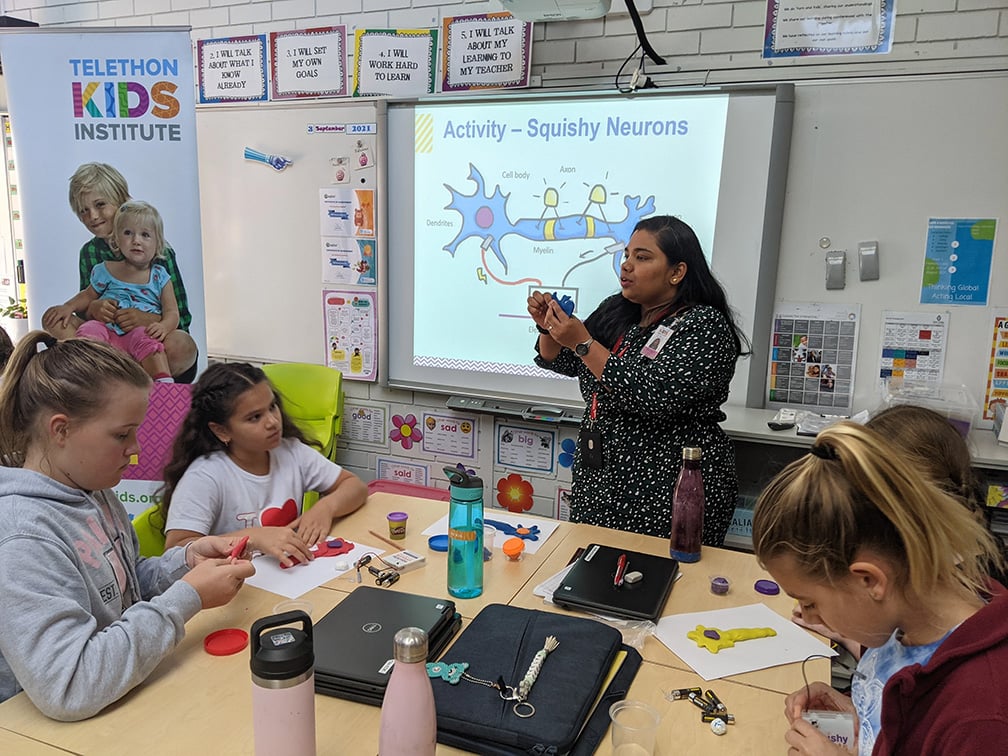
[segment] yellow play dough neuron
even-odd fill
[[[776,636],[776,631],[771,628],[739,628],[724,630],[698,625],[695,630],[687,632],[687,637],[695,642],[698,646],[716,654],[721,649],[733,647],[737,641],[741,641]]]

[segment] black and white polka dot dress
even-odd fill
[[[578,377],[586,408],[579,437],[592,427],[602,435],[602,468],[587,467],[582,458],[580,438],[573,465],[571,520],[667,538],[670,533],[672,492],[680,470],[683,446],[701,447],[705,503],[703,544],[721,546],[735,508],[738,488],[733,444],[718,424],[726,418],[720,408],[727,398],[737,359],[731,326],[716,309],[700,304],[679,315],[670,315],[650,327],[631,326],[608,360],[599,381],[572,351],[564,348],[551,364],[537,356],[536,363],[555,372]],[[661,323],[674,331],[653,360],[641,354]],[[598,396],[596,418],[592,421],[590,415],[593,394]]]

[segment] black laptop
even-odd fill
[[[554,592],[552,601],[559,606],[586,611],[602,615],[656,621],[661,614],[679,570],[678,560],[597,544],[590,544],[584,550]],[[622,585],[614,585],[621,556],[625,558],[626,565]],[[625,574],[638,572],[642,577],[635,582],[626,581]]]
[[[428,660],[435,660],[460,627],[461,619],[452,600],[417,595],[383,588],[359,586],[313,626],[316,692],[380,706],[393,665],[394,636],[399,629],[412,626],[424,629],[428,635]]]

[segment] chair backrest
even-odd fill
[[[137,532],[141,556],[148,557],[153,557],[162,555],[165,549],[165,536],[162,531],[163,521],[159,513],[157,504],[134,517],[132,523],[134,528]]]
[[[320,444],[322,453],[330,459],[335,460],[337,438],[341,432],[343,407],[342,375],[340,371],[319,365],[304,363],[278,363],[265,365],[261,368],[281,397],[285,412],[305,435]]]

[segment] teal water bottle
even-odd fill
[[[471,476],[457,468],[444,467],[450,483],[450,494],[448,528],[448,547],[447,588],[452,596],[460,598],[473,598],[481,595],[483,588],[483,482],[479,477]]]

